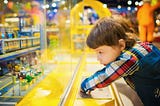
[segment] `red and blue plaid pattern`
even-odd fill
[[[81,85],[81,89],[85,91],[86,93],[88,90],[92,90],[96,88],[100,88],[105,87],[117,79],[121,77],[125,77],[124,78],[129,86],[130,85],[133,89],[134,87],[134,85],[132,81],[129,76],[133,74],[135,72],[139,70],[139,62],[138,64],[139,59],[143,57],[149,53],[152,52],[152,47],[153,45],[149,43],[137,43],[132,49],[123,51],[119,57],[113,62],[112,62],[104,67],[104,68],[98,71],[91,76],[87,78],[83,81]]]

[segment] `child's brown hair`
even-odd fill
[[[128,37],[128,35],[127,35],[125,30],[121,24],[117,21],[114,19],[110,17],[103,17],[105,18],[101,18],[95,25],[92,29],[90,33],[87,38],[87,42],[86,42],[89,47],[93,49],[95,49],[99,47],[100,46],[106,45],[109,46],[113,46],[118,45],[120,39],[121,39],[125,40],[126,44],[126,49],[128,49],[132,47],[135,43],[136,41],[133,39]]]

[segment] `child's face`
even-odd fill
[[[101,64],[106,65],[111,62],[115,60],[120,54],[122,50],[123,49],[119,46],[109,46],[103,45],[105,46],[101,46],[95,49],[94,49],[97,54],[97,58],[100,63]]]

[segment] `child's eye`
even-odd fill
[[[98,54],[102,54],[102,51],[99,51]]]

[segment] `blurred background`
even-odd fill
[[[136,36],[135,35],[136,40],[139,40],[139,35],[137,13],[144,3],[143,0],[0,0],[0,105],[36,106],[49,106],[67,103],[71,100],[74,105],[102,105],[109,106],[117,104],[121,105],[121,100],[115,98],[122,98],[122,103],[127,106],[142,106],[141,102],[133,90],[132,90],[121,80],[117,83],[116,87],[111,87],[107,92],[114,93],[113,98],[111,95],[96,97],[94,97],[99,99],[88,100],[80,99],[76,95],[80,86],[72,84],[70,83],[78,80],[77,84],[80,84],[83,77],[90,75],[91,70],[94,72],[98,70],[96,55],[86,46],[85,41],[90,30],[99,18],[108,16],[117,15],[126,18],[130,27],[134,29]],[[153,15],[155,28],[154,33],[155,38],[154,42],[159,48],[160,36],[160,8],[156,8]],[[155,5],[159,0],[152,0],[150,5]],[[73,97],[78,99],[71,99],[72,91],[76,94]],[[74,86],[74,89],[70,89],[70,86]],[[96,91],[96,95],[101,92]],[[131,92],[129,94],[124,91]]]

